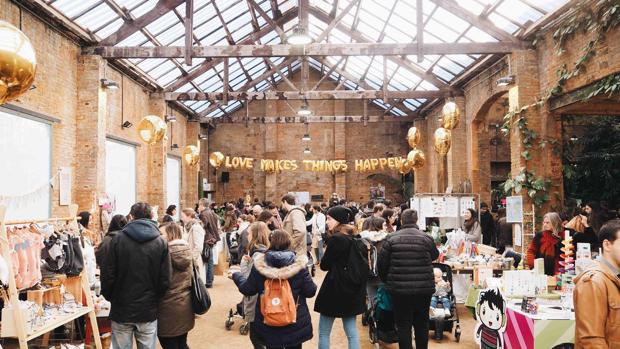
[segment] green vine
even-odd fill
[[[593,6],[591,1],[582,0],[576,6],[576,10],[571,17],[566,19],[562,24],[553,34],[557,56],[562,55],[565,51],[565,44],[578,32],[586,33],[595,32],[595,36],[583,49],[583,54],[574,64],[570,71],[565,63],[556,73],[558,77],[556,85],[549,89],[538,101],[507,113],[504,117],[503,132],[507,137],[514,124],[520,133],[524,150],[520,155],[525,161],[526,166],[521,168],[520,174],[507,180],[502,184],[505,194],[519,193],[525,189],[535,206],[539,208],[550,200],[548,192],[551,182],[543,177],[537,177],[535,172],[527,169],[527,161],[532,160],[531,149],[537,144],[541,149],[550,144],[554,147],[554,153],[559,154],[559,143],[557,139],[541,137],[538,133],[529,129],[526,113],[529,108],[541,108],[551,98],[564,93],[564,87],[569,80],[579,75],[586,69],[586,65],[596,54],[596,46],[605,40],[605,34],[620,24],[620,2],[616,0],[597,0]],[[585,96],[583,101],[604,93],[611,95],[620,91],[620,74],[616,74],[603,79],[593,86],[592,91]],[[534,44],[539,40],[535,39]]]

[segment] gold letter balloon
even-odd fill
[[[167,130],[167,126],[164,120],[158,116],[152,115],[146,115],[139,123],[137,129],[140,138],[146,143],[150,145],[154,144],[163,140],[166,135]]]
[[[199,151],[197,147],[193,145],[189,145],[184,148],[183,155],[183,157],[187,165],[192,166],[197,165],[200,159],[199,152]]]
[[[216,151],[217,152],[212,152],[209,157],[209,163],[215,168],[220,168],[223,163],[225,159],[225,155],[220,152]]]
[[[411,169],[416,170],[421,169],[425,164],[425,157],[424,153],[420,150],[416,149],[412,149],[408,154],[407,158],[407,162],[411,168]]]
[[[5,21],[0,21],[0,105],[17,98],[28,90],[31,86],[34,80],[36,69],[36,58],[34,49],[26,35],[17,28]]]
[[[408,143],[411,148],[416,148],[419,143],[421,138],[421,134],[419,130],[416,126],[409,128],[407,135],[407,139]]]
[[[457,105],[453,101],[449,101],[443,106],[442,113],[442,125],[444,129],[450,130],[455,128],[459,124],[460,118],[460,111]]]
[[[442,156],[447,154],[450,149],[451,145],[451,134],[450,130],[443,128],[438,128],[434,134],[434,147],[437,152]]]

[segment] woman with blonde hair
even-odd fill
[[[252,223],[248,229],[248,235],[247,237],[249,241],[246,251],[241,251],[244,255],[240,264],[240,272],[244,278],[248,278],[254,264],[254,258],[266,252],[269,247],[269,239],[270,231],[266,223],[260,221],[258,222]],[[250,339],[253,345],[254,349],[263,349],[264,345],[256,337],[255,333],[252,329],[252,324],[255,318],[255,309],[258,295],[254,295],[250,296],[244,296],[243,304],[244,304],[245,321],[250,322]]]
[[[162,232],[168,243],[168,248],[170,256],[172,269],[170,280],[170,287],[159,303],[158,308],[157,334],[161,345],[163,349],[182,348],[187,348],[187,336],[189,331],[194,328],[195,320],[194,312],[192,307],[191,294],[192,262],[193,255],[188,243],[182,239],[182,232],[180,226],[174,222],[170,222],[161,227]]]
[[[184,208],[181,212],[181,222],[183,223],[184,233],[184,238],[188,243],[193,255],[194,260],[198,263],[199,275],[204,282],[206,279],[206,269],[204,261],[202,259],[202,251],[204,247],[205,231],[201,223],[197,218],[196,212],[190,208]]]
[[[560,262],[562,234],[562,221],[558,213],[554,212],[549,212],[544,215],[542,227],[543,231],[536,234],[529,246],[527,253],[527,262],[530,268],[533,268],[535,259],[544,258],[544,264],[545,274],[551,276],[555,275],[559,272],[560,266]]]

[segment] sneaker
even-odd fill
[[[451,315],[450,309],[444,309],[446,319],[447,317],[448,319]]]

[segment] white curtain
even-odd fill
[[[50,214],[51,198],[49,182],[52,176],[51,169],[51,127],[49,123],[14,115],[0,110],[0,164],[2,164],[2,171],[0,171],[0,196],[8,206],[6,220],[22,219],[48,218]]]
[[[181,163],[179,159],[175,157],[167,156],[166,177],[166,195],[167,205],[176,205],[177,209],[177,213],[175,219],[179,220],[179,213],[181,209],[180,204],[180,194],[181,172]],[[167,207],[163,208],[166,209]]]
[[[113,140],[106,139],[106,175],[105,179],[106,189],[106,193],[113,203],[114,210],[114,214],[120,214],[127,215],[131,207],[136,201],[136,148],[132,145]]]

